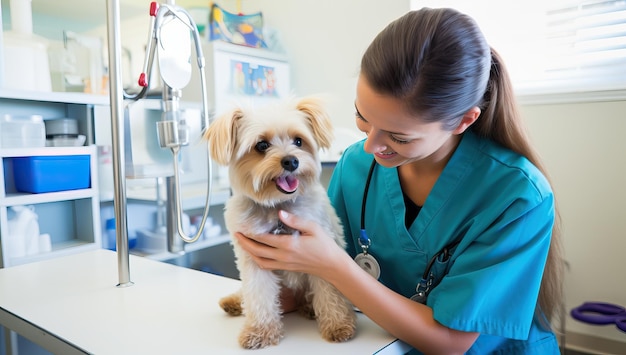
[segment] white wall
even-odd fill
[[[626,101],[543,105],[526,105],[522,107],[527,121],[531,137],[550,171],[561,212],[566,256],[569,266],[565,281],[567,310],[589,301],[609,302],[626,306],[626,280],[624,264],[626,248],[626,140],[623,135],[626,130]],[[568,317],[567,330],[592,335],[626,343],[626,336],[614,326],[590,326]]]
[[[262,10],[265,26],[278,30],[290,62],[292,87],[296,95],[328,94],[328,108],[336,126],[354,129],[354,109],[355,89],[361,56],[375,35],[390,22],[409,10],[409,0],[389,0],[385,1],[367,0],[294,0],[286,1],[264,0],[242,1],[242,9],[244,13],[253,13]],[[227,11],[237,12],[236,1],[230,0],[216,2]]]

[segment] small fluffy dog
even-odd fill
[[[272,232],[278,234],[292,234],[293,239],[298,237],[298,232],[291,230],[278,220],[278,211],[282,210],[318,222],[341,247],[345,246],[342,227],[320,181],[321,167],[318,150],[330,147],[332,136],[331,124],[322,104],[318,99],[310,97],[283,101],[257,109],[240,107],[221,117],[211,124],[205,136],[210,142],[210,154],[218,164],[228,165],[230,182],[233,194],[226,204],[224,215],[227,229],[232,233],[237,232],[250,235]],[[299,298],[300,312],[317,320],[322,337],[328,341],[339,342],[347,341],[354,336],[356,329],[356,317],[351,304],[329,283],[319,278],[302,273],[261,270],[248,254],[232,239],[242,286],[239,291],[220,300],[220,306],[230,315],[246,315],[245,325],[239,336],[239,344],[245,349],[256,349],[278,344],[282,335],[281,306],[279,296],[282,286],[296,291]]]

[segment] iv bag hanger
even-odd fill
[[[145,96],[149,83],[156,50],[160,75],[163,82],[162,109],[162,118],[157,124],[158,140],[161,148],[170,148],[173,154],[174,173],[172,182],[167,182],[168,194],[168,214],[175,215],[176,233],[168,232],[168,248],[169,252],[184,253],[182,245],[172,240],[175,233],[185,242],[190,243],[197,241],[203,232],[209,209],[209,199],[212,177],[211,164],[208,164],[207,192],[204,211],[201,223],[195,235],[189,237],[184,231],[182,225],[182,212],[178,162],[181,147],[189,144],[189,129],[185,122],[185,118],[180,109],[180,99],[182,95],[182,89],[187,86],[191,78],[191,39],[193,38],[199,71],[202,94],[202,105],[203,131],[209,126],[205,73],[205,62],[202,50],[200,36],[193,18],[184,8],[175,5],[171,2],[159,5],[155,2],[150,3],[151,28],[146,57],[141,75],[137,83],[144,88],[134,97],[127,97],[134,100],[138,99],[140,94]],[[209,152],[207,142],[207,160]]]
[[[181,206],[178,162],[181,147],[188,144],[188,128],[180,108],[181,89],[188,84],[191,76],[190,55],[191,38],[193,37],[199,71],[202,94],[202,112],[203,130],[207,129],[209,124],[205,74],[205,61],[202,53],[200,37],[196,26],[190,14],[184,9],[175,5],[173,0],[169,0],[167,4],[158,5],[155,1],[150,4],[151,27],[144,70],[139,79],[142,90],[134,96],[125,93],[121,84],[121,76],[119,72],[121,53],[119,26],[119,0],[107,0],[107,23],[110,75],[110,92],[112,119],[113,159],[116,225],[117,233],[119,287],[125,287],[133,284],[130,280],[127,221],[125,212],[126,205],[124,161],[123,104],[121,99],[136,100],[144,97],[148,91],[150,77],[155,51],[158,51],[160,76],[163,81],[162,112],[161,121],[157,122],[157,132],[160,147],[171,149],[173,155],[174,173],[173,177],[167,177],[168,199],[167,203],[168,215],[168,250],[177,253],[185,253],[181,243],[174,243],[177,233],[182,241],[190,243],[197,241],[202,234],[208,216],[212,174],[211,163],[208,164],[207,191],[203,216],[199,227],[195,235],[191,236],[186,235],[182,226],[182,210]],[[171,229],[172,224],[176,225],[176,233]],[[209,156],[208,141],[207,143],[207,160]]]

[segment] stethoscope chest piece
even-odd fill
[[[380,276],[380,265],[374,257],[369,254],[363,253],[359,253],[355,258],[355,262],[364,270],[369,274],[377,280]]]
[[[434,278],[434,274],[430,273],[430,276],[426,277],[422,277],[416,288],[416,293],[409,298],[412,300],[419,303],[426,304],[429,293],[430,293]],[[430,267],[428,267],[427,274],[429,271]]]
[[[427,296],[428,295],[424,292],[419,292],[410,297],[411,300],[422,304],[426,304]]]

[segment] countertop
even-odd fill
[[[134,285],[126,287],[117,287],[118,279],[117,254],[108,250],[96,250],[13,267],[0,270],[0,321],[3,326],[14,330],[35,342],[53,351],[102,354],[282,354],[400,354],[407,350],[405,345],[391,336],[362,314],[358,314],[357,336],[346,343],[331,343],[321,339],[315,321],[306,319],[295,313],[284,315],[285,335],[279,345],[253,351],[241,349],[236,340],[245,318],[228,316],[218,305],[218,300],[239,288],[240,281],[130,255],[130,278]]]

